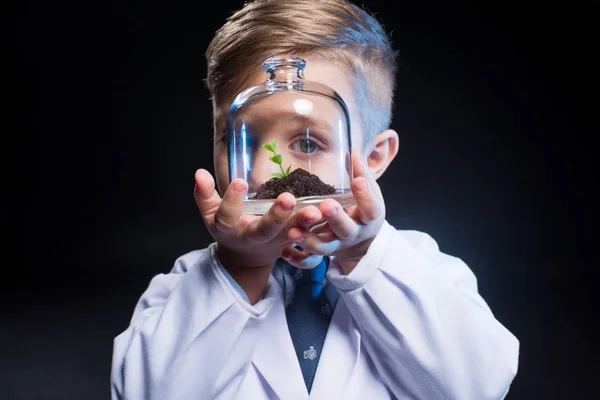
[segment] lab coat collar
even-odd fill
[[[282,290],[275,278],[271,276],[270,282],[274,290],[275,301],[269,315],[263,323],[262,329],[265,333],[257,344],[252,360],[253,364],[276,394],[278,399],[303,400],[308,399],[308,394],[287,325]]]

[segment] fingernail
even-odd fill
[[[305,226],[309,225],[315,222],[316,220],[312,218],[303,218],[302,223]]]
[[[333,208],[323,213],[326,217],[330,218],[334,217],[337,213],[338,212],[338,208],[336,207]]]
[[[368,189],[368,183],[366,179],[364,178],[357,178],[357,180],[355,182],[355,187],[356,191],[361,192],[362,192]]]
[[[280,202],[280,206],[284,211],[288,211],[292,209],[293,209],[294,205],[292,202],[282,202],[281,204]]]
[[[238,181],[234,181],[232,185],[234,190],[237,192],[244,192],[246,189],[246,185],[242,182]]]

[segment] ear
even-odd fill
[[[396,131],[389,129],[377,134],[368,148],[366,158],[367,165],[374,179],[378,179],[383,174],[395,157],[398,151],[399,143],[399,138]]]

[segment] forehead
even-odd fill
[[[356,129],[355,116],[357,115],[356,110],[355,98],[350,73],[340,64],[326,61],[320,58],[312,58],[308,57],[304,72],[304,78],[309,81],[317,82],[328,86],[334,90],[344,99],[349,111],[353,126],[353,130]],[[225,118],[235,95],[230,98],[218,101],[214,110],[215,128],[217,132],[224,131],[225,127]],[[241,91],[264,82],[266,78],[266,73],[261,67],[253,73],[240,89]]]

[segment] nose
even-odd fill
[[[260,185],[273,177],[272,173],[278,172],[278,165],[272,162],[269,158],[271,154],[263,149],[258,147],[264,151],[258,151],[253,154],[253,159],[251,165],[251,169],[247,176],[247,180],[249,188],[249,193],[255,193]]]

